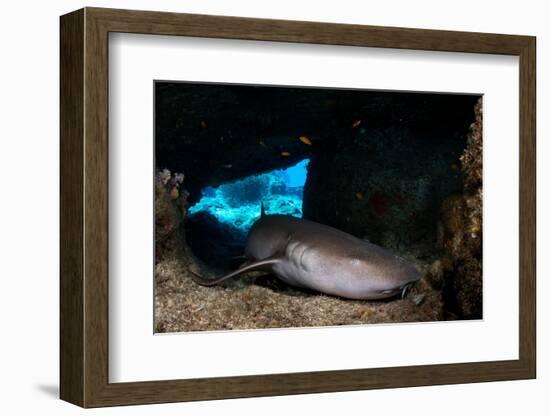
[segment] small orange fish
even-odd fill
[[[282,151],[281,154],[283,156],[290,156],[291,154],[290,152],[286,151]]]
[[[301,142],[307,145],[311,146],[312,144],[312,142],[308,137],[304,136],[300,136],[299,139]]]
[[[170,193],[170,197],[175,200],[176,199],[179,197],[179,192],[177,187],[173,187]]]
[[[352,127],[354,128],[358,127],[361,123],[361,120],[357,120],[352,123]]]
[[[358,191],[355,195],[358,200],[363,200],[364,198],[364,197],[363,193],[359,192]]]

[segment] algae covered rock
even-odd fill
[[[432,264],[431,280],[442,285],[446,308],[451,314],[462,318],[477,319],[482,317],[482,200],[483,196],[482,187],[482,111],[481,97],[475,107],[476,121],[471,125],[466,149],[461,157],[461,169],[463,174],[464,190],[462,194],[452,196],[446,199],[442,206],[438,234],[438,244],[443,252],[442,258]]]

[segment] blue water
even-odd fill
[[[211,187],[204,188],[202,192],[203,196],[196,204],[190,207],[189,211],[190,215],[206,211],[215,217],[221,222],[229,224],[246,233],[261,214],[261,203],[263,202],[266,214],[282,214],[302,217],[303,188],[306,180],[309,159],[304,159],[297,164],[286,169],[271,171],[263,174],[251,176],[241,180],[221,185],[215,188]]]

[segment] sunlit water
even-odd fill
[[[291,167],[245,178],[234,182],[221,185],[215,188],[209,187],[203,189],[203,197],[188,210],[190,215],[205,211],[216,217],[219,221],[236,227],[245,233],[260,216],[262,201],[267,214],[284,214],[302,218],[302,211],[303,189],[307,174],[307,166],[310,160],[306,159]]]

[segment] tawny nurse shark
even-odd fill
[[[392,297],[400,294],[404,296],[408,287],[421,277],[419,272],[411,263],[383,248],[331,227],[307,220],[283,215],[265,215],[262,206],[262,216],[252,227],[247,238],[245,253],[248,264],[233,272],[219,278],[206,279],[194,274],[195,282],[202,285],[211,286],[246,272],[260,270],[271,272],[283,281],[293,286],[312,289],[327,294],[352,299],[374,300]]]

